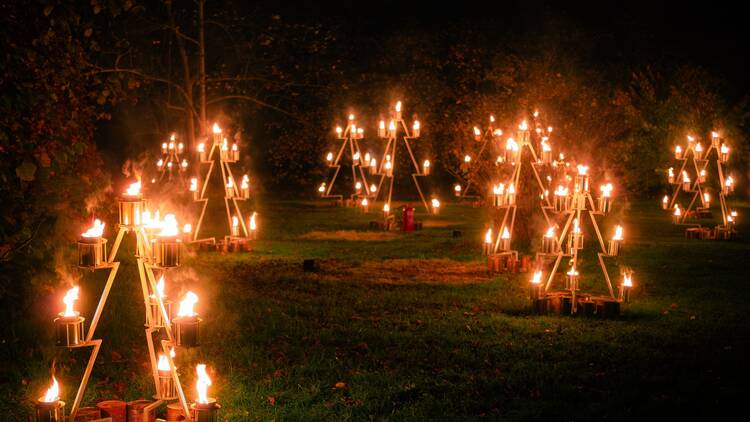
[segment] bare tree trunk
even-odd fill
[[[205,0],[199,0],[199,70],[200,102],[200,128],[202,136],[206,135],[207,131],[206,100],[206,81],[205,58],[205,43],[204,39],[205,31],[205,16],[204,12]]]
[[[190,65],[184,41],[178,32],[172,9],[172,1],[166,1],[168,11],[169,19],[171,25],[176,34],[176,39],[181,60],[185,90],[186,103],[185,108],[185,115],[186,119],[189,145],[195,146],[195,123],[194,116],[195,110],[193,96],[193,83],[191,78]]]

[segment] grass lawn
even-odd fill
[[[179,350],[177,359],[189,397],[194,397],[194,363],[208,362],[214,383],[210,391],[223,404],[222,420],[401,420],[497,418],[510,419],[600,419],[712,418],[740,407],[749,390],[747,357],[750,331],[747,327],[750,251],[747,237],[731,242],[685,240],[681,230],[671,224],[656,202],[633,204],[625,216],[626,240],[621,260],[636,271],[636,290],[620,321],[529,314],[526,293],[529,275],[487,274],[479,245],[485,221],[484,210],[448,204],[439,217],[417,216],[425,221],[425,230],[409,235],[366,232],[368,217],[351,209],[322,207],[311,202],[269,202],[260,209],[260,239],[253,254],[202,253],[188,257],[184,266],[167,276],[169,296],[175,301],[187,287],[199,293],[198,312],[205,318],[204,344],[196,350]],[[89,403],[114,397],[130,400],[153,394],[142,327],[143,311],[134,264],[126,259],[97,332],[105,341],[86,395]],[[48,384],[48,363],[56,357],[65,400],[71,405],[86,354],[54,349],[51,324],[59,292],[49,292],[27,321],[14,321],[21,338],[16,344],[4,344],[1,365],[5,367],[0,394],[0,412],[10,420],[25,420],[31,412],[31,402]],[[84,277],[80,310],[91,310],[103,283],[103,273]],[[312,274],[301,271],[303,258],[319,258],[321,271]],[[741,216],[750,214],[747,203],[737,204]],[[453,238],[452,230],[461,230],[462,237]],[[750,226],[738,227],[747,235]]]

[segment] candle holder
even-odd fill
[[[152,295],[149,298],[149,310],[150,308],[152,326],[155,328],[161,328],[165,327],[165,323],[164,318],[159,306],[157,298]],[[166,311],[167,317],[170,321],[173,315],[172,308],[172,303],[169,299],[162,298],[162,302]],[[148,319],[146,322],[148,326]]]
[[[499,250],[504,251],[509,251],[510,249],[510,245],[511,241],[510,237],[501,237],[498,246]]]
[[[729,159],[729,147],[725,145],[722,145],[719,151],[720,151],[720,159],[721,163],[727,163]]]
[[[580,276],[577,270],[573,269],[567,273],[566,276],[565,290],[572,291],[570,292],[575,292],[579,290],[579,286]]]
[[[106,239],[99,237],[80,237],[77,243],[78,251],[78,266],[84,268],[98,268],[106,259]]]
[[[200,325],[203,320],[196,315],[194,316],[176,317],[172,320],[175,332],[175,341],[178,346],[189,348],[196,347],[199,345]]]
[[[65,411],[64,413],[65,401],[57,400],[49,402],[44,402],[44,397],[40,397],[35,403],[35,422],[65,422]]]
[[[559,250],[559,243],[554,235],[550,236],[545,235],[542,239],[542,253],[549,254],[556,254]]]
[[[204,143],[200,143],[198,146],[199,160],[204,163],[209,161],[209,155],[208,151],[207,151]]]
[[[610,239],[608,243],[608,255],[614,257],[619,256],[622,240],[618,239]]]
[[[574,193],[572,199],[572,208],[576,210],[584,210],[586,207],[586,197],[584,194],[580,193]]]
[[[505,204],[504,198],[505,200],[504,194],[495,192],[493,195],[493,207],[498,208],[499,208],[505,205]]]
[[[575,189],[573,189],[577,192],[589,192],[589,175],[587,174],[577,174],[575,180]]]
[[[598,204],[599,212],[605,215],[606,215],[611,211],[612,199],[611,197],[605,197],[603,196],[598,198]]]
[[[536,301],[543,298],[545,295],[544,289],[542,284],[540,283],[531,283],[529,287],[529,294],[530,298],[532,301]]]
[[[683,179],[682,185],[682,189],[687,192],[691,192],[693,190],[692,187],[692,182],[688,179]]]
[[[570,204],[571,200],[570,196],[566,195],[560,195],[555,191],[554,200],[554,207],[555,211],[559,213],[568,211],[570,208]]]
[[[573,231],[569,236],[568,242],[568,246],[570,254],[574,254],[574,251],[577,250],[583,249],[583,245],[584,241],[583,234],[582,232],[577,232]]]
[[[250,190],[249,186],[247,186],[241,188],[241,197],[246,200],[250,198]]]
[[[76,313],[76,315],[70,316],[65,316],[64,313],[60,313],[58,317],[54,319],[56,343],[56,346],[71,348],[85,343],[84,326],[85,318]]]
[[[236,143],[232,145],[232,148],[230,152],[230,158],[231,158],[230,162],[235,162],[239,161],[240,157],[240,152],[238,148],[238,145]]]
[[[141,194],[137,194],[139,195],[122,197],[118,199],[119,207],[119,221],[121,226],[129,228],[137,227],[141,225],[141,216],[144,209],[144,201]]]
[[[511,184],[506,193],[506,201],[507,205],[515,205],[516,203],[516,194],[514,186]]]
[[[180,265],[181,261],[181,250],[180,245],[181,243],[177,236],[161,236],[156,239],[155,246],[155,262],[160,266],[166,268],[176,267]]]
[[[546,149],[549,148],[546,144],[542,144],[541,159],[541,163],[547,165],[551,163],[552,161],[552,153],[551,149]]]
[[[177,388],[171,373],[171,370],[158,370],[158,389],[159,395],[158,399],[163,400],[172,400],[177,398]]]
[[[208,403],[195,403],[191,405],[191,409],[193,413],[193,418],[194,422],[218,422],[218,410],[222,407],[212,398],[208,398]]]
[[[427,176],[429,176],[431,171],[431,167],[430,162],[429,160],[425,160],[423,164],[422,173],[422,175]]]
[[[675,147],[675,159],[678,160],[682,160],[684,155],[683,152],[682,148],[680,146],[676,146],[678,147]]]

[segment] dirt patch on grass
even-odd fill
[[[484,262],[462,262],[445,259],[396,259],[380,261],[368,261],[361,263],[328,260],[321,262],[321,274],[327,278],[340,279],[346,281],[360,280],[378,283],[397,284],[429,283],[440,284],[469,284],[485,282],[492,279]]]
[[[313,231],[300,236],[301,239],[312,240],[334,240],[357,241],[388,241],[396,239],[398,237],[398,233],[388,232],[341,230],[342,231]]]
[[[423,223],[423,227],[428,228],[434,228],[447,227],[464,225],[467,224],[463,221],[441,220],[425,220]]]

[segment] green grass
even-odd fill
[[[191,256],[176,274],[168,276],[170,297],[177,298],[181,289],[193,289],[202,297],[197,309],[205,319],[205,342],[198,350],[178,351],[178,361],[189,397],[194,397],[193,366],[200,361],[208,363],[215,380],[211,391],[223,405],[222,416],[231,420],[400,420],[497,418],[510,419],[553,419],[712,418],[740,407],[748,391],[746,358],[750,334],[745,321],[750,289],[746,269],[750,246],[744,238],[733,242],[688,241],[652,203],[634,204],[625,218],[627,242],[620,261],[636,270],[636,290],[620,321],[528,314],[525,291],[529,275],[486,274],[479,251],[486,211],[449,204],[432,228],[387,240],[317,240],[303,236],[309,232],[363,231],[374,214],[366,217],[351,209],[321,207],[309,202],[270,202],[260,208],[260,239],[253,254],[227,255],[204,253]],[[98,332],[106,340],[86,396],[91,404],[98,399],[118,397],[129,400],[152,394],[146,362],[140,294],[132,262],[125,262]],[[14,324],[31,339],[3,355],[7,369],[0,392],[0,411],[10,419],[26,419],[32,399],[44,389],[48,361],[56,357],[66,400],[72,404],[73,390],[85,362],[85,355],[52,348],[51,321],[52,309]],[[89,277],[82,282],[84,297],[95,297],[103,282]],[[303,273],[301,260],[314,257],[322,261],[319,273]],[[741,215],[748,215],[748,204],[738,204]],[[82,311],[95,305],[82,298]],[[452,230],[461,230],[462,236],[454,239]]]

